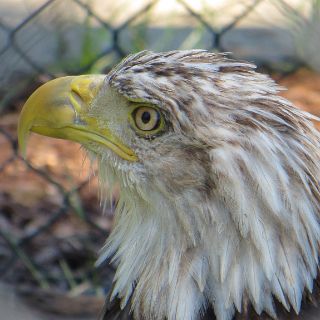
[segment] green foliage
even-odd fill
[[[68,30],[56,28],[55,31],[56,42],[55,63],[48,68],[49,71],[54,74],[65,73],[75,73],[79,70],[83,70],[87,73],[92,71],[93,63],[111,41],[111,33],[105,28],[99,24],[97,22],[94,18],[88,15],[82,24],[77,23],[73,23],[71,27]]]

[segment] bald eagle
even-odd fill
[[[224,54],[211,53],[204,50],[190,50],[159,53],[144,51],[127,57],[107,75],[89,75],[62,77],[48,82],[35,91],[27,101],[21,113],[18,128],[18,137],[21,150],[25,152],[27,137],[30,132],[79,142],[97,161],[102,185],[120,185],[121,193],[116,210],[114,228],[103,249],[98,262],[111,258],[116,267],[113,287],[106,303],[103,319],[189,320],[206,319],[228,320],[254,312],[249,319],[276,319],[291,310],[299,314],[304,296],[312,293],[319,266],[320,216],[320,135],[312,124],[313,116],[296,108],[288,101],[277,95],[279,88],[268,76],[255,72],[253,64],[231,59]]]

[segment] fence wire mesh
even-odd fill
[[[170,15],[171,26],[158,22],[155,13],[162,0],[137,1],[135,7],[124,14],[118,11],[112,15],[106,13],[112,1],[57,0],[31,1],[20,1],[28,10],[16,17],[10,10],[0,16],[0,72],[1,76],[0,131],[0,279],[17,284],[72,293],[76,296],[84,293],[100,297],[109,289],[112,275],[112,267],[94,267],[97,252],[104,242],[112,224],[112,214],[101,216],[97,191],[97,180],[94,174],[90,178],[76,174],[81,166],[85,172],[90,167],[82,162],[83,155],[74,145],[67,142],[53,142],[34,136],[26,161],[18,154],[16,134],[17,112],[26,98],[35,88],[48,79],[65,74],[106,73],[122,58],[132,52],[144,49],[162,50],[199,47],[211,50],[238,52],[238,56],[250,58],[270,66],[274,63],[273,59],[254,57],[247,49],[255,44],[249,39],[261,37],[258,32],[246,27],[245,20],[263,5],[273,5],[281,11],[291,8],[285,1],[256,0],[237,2],[231,1],[226,12],[218,12],[211,8],[199,12],[192,1],[179,0],[175,2],[180,11],[180,16]],[[275,50],[260,42],[255,49],[265,52]],[[283,61],[291,61],[295,69],[299,64],[298,60],[284,54]],[[112,212],[117,194],[108,204],[108,211]],[[235,50],[245,37],[247,41],[240,50]],[[244,25],[242,33],[236,28],[240,25]],[[122,6],[129,5],[129,1],[122,2]],[[227,39],[231,30],[235,35]],[[183,26],[179,21],[186,21]]]

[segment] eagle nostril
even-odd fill
[[[79,102],[83,102],[84,99],[83,98],[81,95],[80,91],[77,90],[77,88],[71,88],[71,94],[73,98],[74,98]]]
[[[78,88],[71,87],[71,90],[69,98],[72,106],[77,115],[78,114],[79,114],[83,108],[85,104],[85,102],[79,90],[76,89]]]

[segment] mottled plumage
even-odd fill
[[[188,50],[163,53],[143,52],[128,57],[107,75],[101,89],[90,105],[88,115],[99,120],[99,127],[106,125],[133,150],[138,159],[135,163],[127,161],[100,145],[90,144],[84,145],[98,160],[101,185],[120,184],[121,192],[115,216],[114,228],[101,253],[99,263],[110,257],[117,268],[113,288],[107,303],[104,319],[128,319],[128,313],[135,319],[173,319],[195,320],[203,317],[230,320],[235,316],[239,319],[246,316],[251,309],[256,315],[249,319],[265,319],[284,314],[281,308],[299,313],[304,294],[311,293],[318,269],[320,230],[319,225],[320,136],[311,121],[314,117],[294,107],[291,103],[277,95],[279,88],[268,76],[255,72],[252,64],[229,59],[223,54],[210,53],[202,50]],[[131,134],[130,126],[118,127],[117,118],[107,118],[131,104],[149,105],[159,109],[164,118],[165,128],[153,135]]]
[[[123,307],[132,295],[131,308],[137,319],[196,319],[208,306],[212,306],[218,320],[231,319],[236,310],[241,313],[244,300],[250,302],[258,314],[263,311],[276,318],[273,300],[278,300],[288,310],[292,307],[298,314],[304,290],[311,292],[317,272],[320,232],[319,227],[319,134],[310,122],[311,116],[297,109],[286,100],[276,95],[278,88],[269,77],[255,72],[253,65],[228,59],[224,55],[195,50],[170,52],[162,54],[143,52],[126,59],[107,76],[107,83],[122,95],[130,99],[152,103],[160,107],[166,115],[169,129],[164,135],[143,143],[142,172],[135,176],[134,169],[114,168],[114,163],[101,160],[100,171],[108,167],[106,178],[113,172],[123,191],[117,211],[115,228],[102,253],[100,261],[113,255],[118,266],[112,295],[121,298]]]

